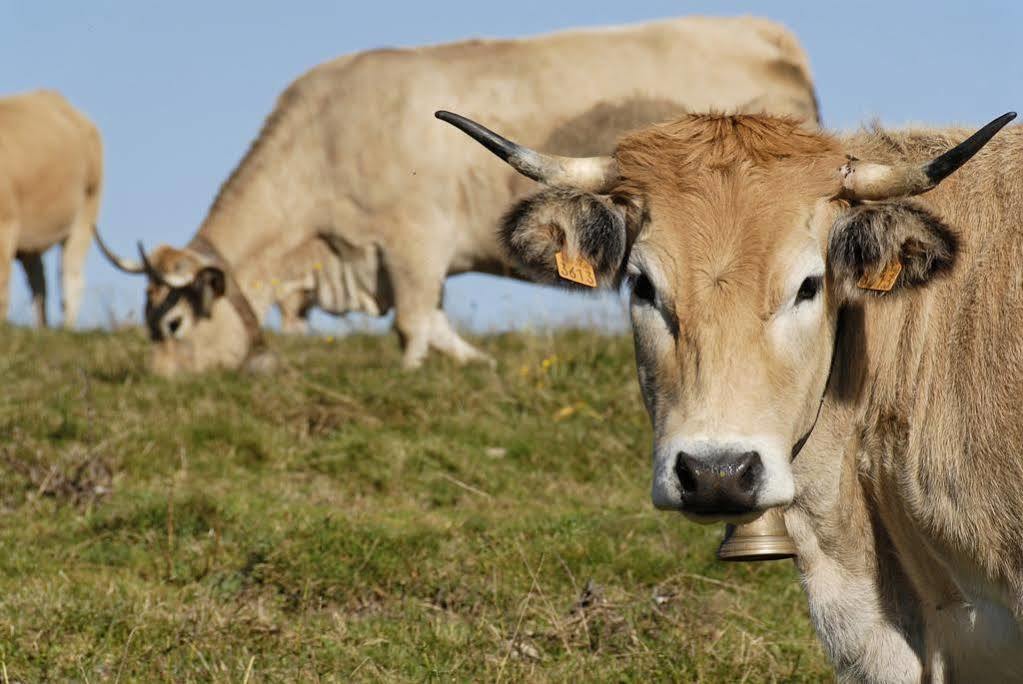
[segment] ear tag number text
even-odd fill
[[[564,279],[581,284],[588,287],[597,288],[597,282],[593,268],[586,260],[581,258],[573,260],[565,256],[559,251],[555,255],[558,273]]]

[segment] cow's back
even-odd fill
[[[290,102],[292,108],[313,114],[338,198],[334,223],[340,231],[383,230],[384,240],[397,238],[408,218],[445,217],[461,226],[458,238],[470,252],[483,242],[493,243],[493,223],[519,187],[514,173],[490,160],[485,151],[462,144],[457,132],[438,124],[431,116],[436,109],[451,109],[481,121],[525,144],[539,146],[549,143],[556,132],[601,106],[627,106],[636,99],[659,104],[644,115],[620,118],[620,130],[602,130],[603,137],[612,142],[619,133],[691,110],[763,109],[816,121],[817,109],[806,57],[791,34],[777,24],[757,19],[686,18],[634,26],[573,31],[517,40],[478,40],[406,50],[378,50],[347,57],[319,66],[295,82],[279,103]],[[591,154],[593,136],[576,136],[586,142],[579,151],[560,146],[560,153]],[[676,105],[669,117],[664,102]]]
[[[61,95],[53,91],[35,91],[0,99],[0,194],[6,194],[5,203],[9,212],[15,207],[20,228],[19,249],[31,251],[44,248],[59,238],[58,234],[65,230],[87,195],[99,192],[102,179],[102,150],[99,132],[93,124]]]
[[[816,103],[805,56],[786,29],[765,20],[688,18],[626,27],[571,31],[517,40],[477,40],[411,49],[382,49],[344,56],[313,68],[284,90],[248,153],[221,188],[199,232],[237,262],[241,279],[261,272],[322,232],[332,233],[359,251],[378,245],[388,258],[431,273],[430,279],[469,270],[508,273],[494,228],[506,206],[532,185],[461,138],[457,132],[433,119],[434,110],[451,109],[478,119],[520,142],[565,154],[609,154],[621,132],[680,116],[686,109],[763,110],[816,120]]]

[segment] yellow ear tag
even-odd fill
[[[881,292],[890,292],[902,270],[903,266],[899,260],[896,259],[890,263],[878,274],[864,274],[857,283],[858,288]]]
[[[594,271],[591,265],[583,258],[572,260],[566,257],[559,251],[555,255],[559,275],[564,279],[571,281],[593,288],[597,288],[597,283]]]

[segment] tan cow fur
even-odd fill
[[[631,306],[640,382],[654,428],[654,500],[659,506],[681,510],[672,465],[693,435],[760,450],[767,468],[761,506],[784,505],[815,627],[842,681],[890,682],[1023,680],[1023,349],[1023,126],[1006,128],[959,170],[926,195],[853,205],[840,197],[846,155],[879,163],[926,162],[964,140],[972,131],[960,128],[889,131],[878,128],[840,137],[804,130],[792,121],[764,116],[691,116],[624,137],[615,154],[622,179],[605,197],[549,189],[519,206],[505,226],[513,259],[553,272],[548,241],[600,264],[608,253],[585,239],[600,206],[620,218],[627,252],[620,263],[596,274],[603,285],[649,278],[652,287],[635,285]],[[857,277],[838,255],[838,229],[857,213],[904,217],[873,236],[882,247],[876,268],[898,257],[905,266],[892,291],[880,296],[857,287]],[[801,283],[817,272],[825,276],[823,289],[813,300],[794,297]],[[811,438],[791,466],[791,447],[812,427]]]
[[[61,265],[64,325],[70,327],[75,324],[84,287],[83,270],[99,208],[102,185],[102,142],[97,128],[61,95],[53,91],[36,91],[0,98],[0,316],[6,316],[9,305],[9,283],[12,262],[16,256],[24,267],[32,297],[37,326],[46,324],[46,287],[42,258],[43,253],[56,244],[62,245]]]
[[[926,287],[880,298],[870,297],[849,307],[836,377],[824,405],[820,426],[793,467],[799,492],[786,517],[797,540],[812,612],[822,636],[840,623],[842,639],[824,637],[834,660],[855,680],[920,682],[919,671],[934,681],[1011,681],[1023,679],[1023,521],[1018,514],[1023,500],[1023,424],[1019,399],[1023,384],[1023,254],[1023,195],[1016,190],[1023,167],[1023,127],[1004,130],[974,159],[935,190],[914,200],[944,219],[961,240],[954,270]],[[929,159],[967,137],[967,129],[892,132],[879,129],[844,140],[844,148],[857,157],[885,162]]]

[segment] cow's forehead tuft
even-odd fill
[[[686,116],[673,122],[652,126],[624,137],[619,143],[615,154],[625,176],[639,176],[671,170],[681,171],[690,166],[726,168],[744,164],[761,165],[780,160],[840,154],[841,148],[837,139],[823,132],[809,130],[798,119],[760,115],[738,115],[704,114]]]
[[[202,265],[202,260],[194,253],[186,249],[179,249],[166,245],[162,245],[153,250],[149,257],[152,264],[163,273],[180,274],[186,274],[196,272]]]

